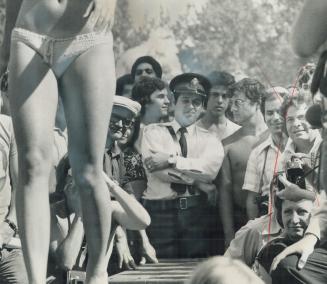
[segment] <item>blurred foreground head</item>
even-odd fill
[[[233,259],[221,256],[217,256],[209,259],[198,265],[187,284],[232,284],[236,283],[249,284],[263,284],[263,281],[248,267],[244,264],[238,260]]]

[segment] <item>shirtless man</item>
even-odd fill
[[[59,93],[62,99],[65,111],[69,140],[69,156],[75,181],[80,190],[84,224],[89,250],[86,283],[103,283],[107,282],[108,242],[111,224],[110,207],[106,203],[110,198],[102,174],[102,166],[105,143],[115,85],[115,77],[111,30],[116,0],[11,0],[7,2],[7,14],[4,43],[1,52],[0,71],[4,71],[9,62],[9,97],[19,157],[19,180],[17,196],[17,217],[29,282],[33,284],[46,282],[47,261],[50,235],[50,214],[48,198],[48,183],[51,164],[54,122]],[[102,76],[105,69],[107,76]]]
[[[220,196],[219,204],[225,238],[225,246],[228,246],[230,241],[234,238],[234,232],[242,226],[246,224],[246,194],[242,189],[247,163],[252,147],[260,135],[267,137],[268,133],[260,108],[261,98],[264,93],[264,86],[258,81],[253,79],[245,78],[231,86],[232,95],[231,102],[231,109],[235,121],[242,127],[231,135],[222,141],[224,146],[225,156],[217,181],[217,186]]]

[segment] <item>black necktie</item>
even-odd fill
[[[181,137],[180,135],[179,143],[181,148],[181,152],[183,157],[187,157],[187,143],[185,135],[186,132],[187,134],[187,129],[185,127],[181,127],[179,130]]]
[[[183,157],[187,157],[187,143],[185,135],[186,132],[187,134],[187,130],[184,126],[179,129],[180,135],[179,143],[181,148],[181,153]],[[171,183],[171,188],[179,195],[186,193],[187,185],[175,183]]]

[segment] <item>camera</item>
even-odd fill
[[[257,195],[255,199],[255,203],[257,204],[259,213],[259,216],[262,216],[267,214],[269,209],[269,195]]]
[[[286,176],[287,180],[303,189],[306,189],[305,177],[305,173],[303,167],[303,162],[300,158],[296,157],[291,157],[290,162],[289,160],[286,164]],[[283,184],[279,180],[277,176],[277,186],[279,191],[284,189],[285,188]]]

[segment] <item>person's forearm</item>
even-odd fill
[[[11,184],[12,186],[11,199],[9,211],[7,218],[14,223],[17,224],[16,209],[16,194],[18,182],[18,156],[16,152],[15,154],[11,155],[9,161],[9,172]]]
[[[145,228],[149,225],[151,220],[149,215],[142,205],[137,201],[135,197],[129,194],[123,190],[120,186],[116,185],[111,188],[111,192],[116,199],[124,210],[126,211],[126,213],[131,220],[129,222],[134,223],[135,227]]]
[[[246,205],[247,215],[249,220],[257,218],[259,214],[258,206],[255,199],[256,193],[250,192],[248,192],[247,200],[246,201]]]
[[[140,230],[138,231],[141,238],[142,244],[149,243],[149,240],[145,230]]]
[[[62,241],[57,250],[56,255],[57,260],[59,265],[66,270],[71,270],[76,262],[83,241],[84,235],[84,230],[82,220],[80,216],[75,216],[72,223],[71,227],[66,238]]]
[[[220,206],[219,205],[221,215],[224,234],[226,239],[229,241],[234,237],[235,232],[234,232],[233,211],[232,197],[230,193],[229,194],[228,189],[225,189],[221,190],[221,195],[219,200]]]
[[[117,226],[115,233],[115,240],[118,241],[123,239],[127,239],[126,234],[126,233],[122,227],[121,226]]]
[[[15,26],[17,18],[22,2],[22,0],[7,0],[6,3],[6,18],[4,34],[1,51],[1,59],[2,59],[4,63],[8,63],[9,58],[10,54],[10,45],[11,39],[10,41],[12,31]]]

